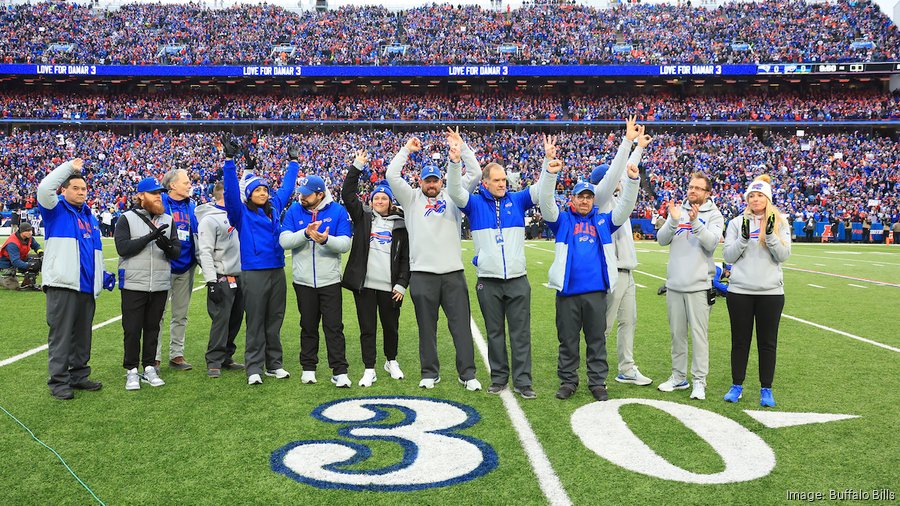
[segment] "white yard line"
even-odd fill
[[[0,367],[6,366],[30,356],[48,349],[48,345],[44,344],[15,356],[0,361]],[[93,326],[91,331],[99,329],[122,319],[122,315],[121,314],[117,316]],[[199,290],[205,288],[205,283],[193,289],[194,293]]]
[[[817,288],[824,289],[825,287],[819,285],[813,284],[808,284],[806,285],[812,287]]]
[[[635,283],[636,286],[642,288],[646,288],[646,286],[638,283]]]
[[[816,263],[814,263],[814,265],[819,266],[823,266],[823,267],[827,266],[826,264]]]
[[[547,456],[530,425],[521,407],[516,400],[513,392],[508,388],[501,392],[500,396],[507,411],[514,428],[537,478],[541,489],[550,504],[562,506],[573,504],[565,490],[558,476],[555,472]],[[470,320],[471,327],[475,344],[483,358],[484,365],[489,369],[490,368],[487,356],[487,344],[474,320]]]
[[[879,266],[889,265],[900,266],[900,263],[894,263],[883,261],[872,261],[854,257],[851,259],[857,262],[867,263]],[[836,260],[841,258],[839,257],[828,257],[813,255],[809,255],[792,252],[790,257],[797,257],[812,258],[826,260]],[[827,254],[836,255],[842,253],[842,252],[825,252]],[[856,252],[843,252],[846,254],[863,254]],[[866,252],[866,254],[873,254],[879,252]]]
[[[819,324],[786,314],[782,314],[783,317],[809,325],[853,339],[889,350],[891,351],[900,353],[900,349],[878,342],[858,336],[842,331]]]
[[[806,320],[783,313],[782,316],[786,318],[800,322],[824,330],[848,337],[859,341],[877,346],[891,351],[900,352],[900,349],[875,341],[858,336],[842,331]],[[665,281],[665,278],[648,273],[643,271],[635,270],[635,272],[654,278]],[[820,288],[825,288],[817,285],[808,285]]]
[[[850,283],[848,283],[848,287],[849,286],[860,288],[864,288],[863,289],[867,288],[867,287]]]
[[[783,269],[816,274],[827,276],[834,277],[856,281],[872,283],[873,284],[885,286],[890,286],[900,288],[900,284],[867,279],[844,275],[811,270],[799,268],[788,267],[784,266]]]

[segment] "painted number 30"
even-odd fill
[[[371,397],[341,400],[321,405],[313,411],[312,416],[324,422],[346,425],[337,432],[345,438],[361,440],[382,440],[396,443],[402,447],[403,455],[401,462],[375,469],[359,469],[358,465],[371,457],[372,451],[367,445],[339,440],[297,441],[286,445],[273,453],[271,459],[272,469],[298,481],[322,488],[383,491],[407,491],[446,486],[474,479],[488,473],[497,466],[497,454],[486,442],[456,432],[474,425],[480,418],[474,408],[445,400],[409,397]],[[395,423],[387,422],[392,413],[388,409],[404,414],[404,419]]]

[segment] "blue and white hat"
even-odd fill
[[[589,191],[593,194],[595,194],[595,189],[594,185],[589,182],[585,181],[580,181],[582,182],[577,183],[573,191],[573,196],[578,195],[585,191]]]
[[[761,180],[754,180],[748,187],[744,194],[745,201],[747,200],[751,192],[759,192],[763,194],[772,202],[772,193],[771,186],[768,182]]]
[[[604,177],[609,169],[609,165],[605,164],[601,164],[594,168],[590,175],[590,182],[595,185],[601,182]]]
[[[427,165],[423,167],[420,173],[420,180],[423,180],[429,177],[436,177],[439,179],[443,178],[440,170],[437,166],[433,165]]]
[[[267,182],[259,177],[258,176],[252,175],[252,176],[245,178],[245,196],[248,200],[255,189],[260,186],[264,186],[269,189],[269,186]]]
[[[300,180],[300,185],[297,189],[299,193],[305,197],[318,192],[325,193],[325,182],[321,177],[314,175],[310,175]]]

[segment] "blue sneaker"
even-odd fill
[[[761,388],[760,393],[760,405],[764,407],[775,407],[776,405],[773,396],[772,390],[769,388]]]
[[[742,385],[732,385],[729,390],[724,396],[724,400],[728,402],[735,403],[741,399],[742,395]]]

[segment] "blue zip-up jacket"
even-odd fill
[[[92,293],[96,298],[102,289],[104,269],[101,236],[99,224],[85,203],[78,209],[68,203],[62,195],[57,195],[57,190],[68,177],[75,172],[70,162],[65,162],[49,173],[39,184],[37,195],[39,209],[43,222],[46,241],[45,254],[42,267],[42,282],[44,286],[64,288],[86,293]]]
[[[340,283],[341,279],[341,255],[349,251],[352,243],[352,224],[347,210],[341,205],[333,201],[329,193],[313,213],[296,201],[290,206],[283,219],[283,230],[280,236],[280,243],[283,248],[292,250],[292,271],[294,283],[304,286],[318,288]],[[306,226],[315,221],[321,221],[318,231],[323,233],[327,227],[330,235],[324,244],[318,244],[306,235]]]
[[[556,236],[555,257],[549,271],[548,286],[557,290],[557,296],[569,296],[602,291],[611,291],[615,288],[617,263],[612,234],[628,220],[636,202],[640,179],[628,179],[623,186],[622,195],[612,212],[600,213],[595,206],[585,217],[568,209],[561,212],[556,204],[554,193],[557,175],[545,171],[549,161],[545,160],[540,186],[540,209],[548,225]]]
[[[196,241],[199,228],[195,212],[196,204],[189,198],[180,201],[172,199],[168,194],[163,193],[162,200],[165,209],[165,213],[170,215],[173,220],[173,225],[176,229],[178,237],[181,243],[181,252],[178,258],[170,262],[172,274],[182,274],[197,264],[196,249]]]
[[[239,232],[241,263],[242,270],[258,270],[284,268],[284,251],[279,242],[279,237],[282,228],[279,218],[283,210],[290,204],[299,171],[299,163],[290,161],[281,186],[274,194],[270,193],[270,202],[272,206],[272,218],[268,217],[261,208],[253,212],[241,201],[239,184],[234,160],[225,160],[223,168],[224,176],[224,197],[226,210],[229,221]]]
[[[454,203],[469,217],[475,251],[474,263],[478,277],[512,279],[526,275],[526,263],[524,250],[525,238],[525,212],[538,203],[538,185],[533,185],[526,189],[516,192],[508,192],[498,200],[481,184],[478,192],[470,195],[461,185],[461,173],[459,164],[449,163],[447,173],[448,193]]]

